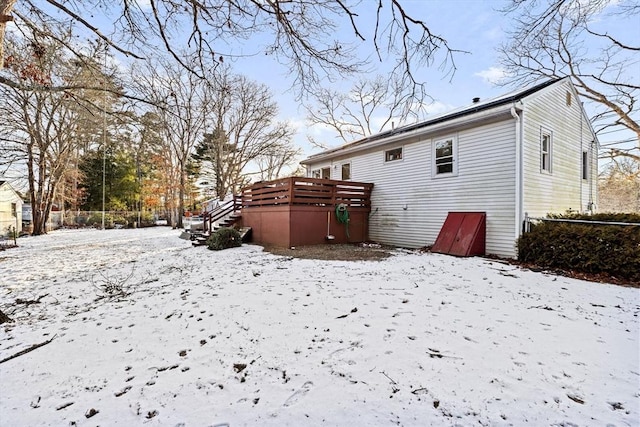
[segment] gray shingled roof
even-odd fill
[[[511,103],[526,97],[547,87],[563,79],[552,79],[542,83],[528,88],[510,92],[487,100],[474,103],[433,117],[425,121],[400,127],[363,138],[350,143],[309,156],[303,163],[316,157],[325,155],[355,146],[369,143],[389,137],[455,119],[463,116],[472,114],[495,107]]]

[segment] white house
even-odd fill
[[[516,254],[515,242],[521,233],[525,216],[544,216],[549,213],[564,213],[569,210],[584,212],[595,210],[597,175],[597,139],[570,78],[547,82],[485,101],[478,100],[469,106],[421,122],[371,136],[312,156],[303,161],[309,177],[340,179],[374,183],[369,230],[369,239],[383,243],[404,247],[422,247],[434,243],[449,212],[486,212],[486,253],[513,258]]]
[[[11,227],[15,227],[15,230],[19,233],[22,229],[22,200],[18,193],[17,193],[7,181],[0,180],[0,236],[7,236]]]

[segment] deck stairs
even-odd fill
[[[194,246],[200,246],[205,245],[208,238],[212,233],[223,227],[234,227],[242,218],[236,198],[220,204],[212,210],[203,213],[203,225],[201,229],[185,230],[180,236],[181,238],[191,240]],[[244,243],[251,238],[251,227],[242,227],[238,229]]]

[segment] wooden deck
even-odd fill
[[[242,190],[239,205],[243,208],[251,208],[269,206],[291,205],[300,206],[336,206],[343,203],[349,208],[360,208],[370,210],[370,196],[374,184],[367,183],[298,177],[291,177],[273,181],[256,183]]]
[[[241,221],[243,226],[252,228],[253,241],[261,244],[285,247],[329,243],[354,243],[368,240],[368,217],[371,210],[370,197],[374,184],[357,182],[298,177],[291,177],[273,181],[256,183],[244,189],[236,200],[236,204],[241,210]],[[349,221],[347,225],[338,222],[335,210],[338,205],[344,205],[349,213]],[[329,240],[327,236],[334,236]]]

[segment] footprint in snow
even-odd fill
[[[305,394],[309,392],[309,391],[313,385],[313,382],[307,381],[287,399],[283,405],[284,407],[288,407],[293,405],[299,401]]]

